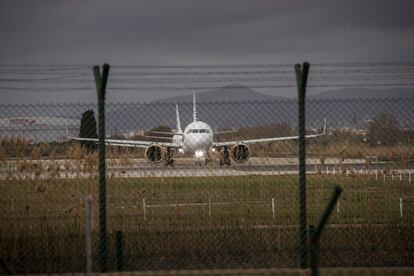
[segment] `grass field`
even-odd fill
[[[110,262],[110,269],[115,269],[115,231],[122,231],[125,238],[124,243],[125,269],[132,270],[261,267],[298,267],[298,178],[294,176],[251,176],[247,177],[170,178],[108,178],[107,183],[107,209]],[[308,177],[308,187],[307,191],[309,224],[316,224],[319,216],[326,204],[335,185],[341,186],[344,191],[321,241],[321,266],[414,266],[414,185],[406,180],[384,180],[366,176],[347,177],[314,175]],[[84,213],[84,197],[90,193],[97,199],[97,178],[85,179],[14,180],[0,182],[0,256],[14,273],[61,272],[76,272],[85,270]],[[94,268],[98,270],[98,238],[97,205],[94,209],[95,224],[94,245]]]

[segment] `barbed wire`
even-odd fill
[[[155,68],[153,69],[173,68],[171,69],[184,68],[192,69],[201,68],[263,68],[286,67],[293,67],[293,65],[284,63],[280,64],[276,63],[270,63],[268,64],[213,64],[191,65],[121,65],[112,65],[112,67],[117,68],[133,68],[148,69]],[[373,67],[404,66],[414,66],[414,61],[392,61],[388,62],[334,62],[316,63],[312,63],[312,66],[325,67]],[[66,68],[89,69],[94,65],[90,64],[0,64],[0,69],[6,67],[17,68],[21,67],[32,68]]]
[[[108,89],[120,91],[163,91],[196,90],[230,89],[240,88],[239,87],[233,86],[181,86],[177,87],[171,86],[147,87],[139,86],[112,86],[108,85]],[[0,91],[3,90],[13,91],[30,92],[57,92],[80,91],[89,91],[95,88],[92,83],[90,87],[20,87],[0,87]],[[372,83],[348,84],[344,83],[324,84],[311,84],[307,87],[318,88],[333,88],[356,87],[414,87],[414,81],[409,83]],[[260,89],[269,88],[293,88],[297,86],[294,84],[281,84],[279,85],[250,85],[247,87],[252,88]]]
[[[238,81],[243,82],[249,81],[253,82],[264,81],[295,81],[295,77],[255,77],[233,78],[149,78],[123,78],[116,76],[111,79],[111,82],[120,83],[134,83],[138,82],[143,83],[176,82],[234,82]],[[339,76],[322,76],[310,77],[311,81],[329,81],[333,80],[337,81],[354,80],[366,81],[367,80],[397,80],[414,79],[414,73],[409,74],[393,75],[394,74],[372,75],[361,75]],[[11,83],[15,82],[28,83],[84,83],[93,81],[92,77],[88,78],[77,78],[73,77],[67,78],[62,77],[60,78],[0,78],[0,82]]]
[[[108,88],[115,90],[158,91],[173,90],[204,90],[222,88],[227,89],[236,87],[227,85],[236,83],[253,88],[285,88],[296,87],[296,82],[292,70],[286,68],[294,66],[290,64],[223,64],[219,65],[112,65],[111,80]],[[414,62],[351,62],[347,63],[316,63],[312,65],[314,69],[310,78],[310,87],[392,87],[412,87],[414,76]],[[90,65],[72,64],[0,64],[0,84],[8,84],[0,87],[0,91],[28,91],[39,92],[80,91],[94,89],[94,82]],[[197,86],[188,86],[193,83],[202,84]],[[203,84],[217,84],[215,85],[201,85]],[[168,84],[161,86],[157,84]]]
[[[114,75],[135,76],[169,75],[242,75],[249,75],[272,74],[292,74],[292,70],[253,70],[225,71],[227,70],[215,71],[164,71],[152,72],[148,71],[144,72],[127,70],[128,71],[117,71],[115,67],[112,71]],[[342,69],[317,69],[317,67],[312,72],[315,74],[340,74],[363,73],[369,74],[380,73],[386,73],[405,74],[414,72],[414,67],[404,68],[399,67],[374,69],[366,68]],[[0,70],[0,75],[63,75],[70,76],[70,74],[80,77],[81,76],[89,76],[92,74],[88,71],[77,71],[70,72],[54,70],[47,71],[19,70]]]

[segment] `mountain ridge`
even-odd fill
[[[317,93],[318,94],[309,95],[309,98],[316,99],[346,99],[369,98],[401,98],[414,97],[414,89],[402,88],[394,88],[380,89],[351,87],[349,88],[341,88],[341,89],[325,91]]]
[[[241,85],[237,84],[234,84],[203,92],[197,93],[196,92],[197,102],[238,102],[242,101],[279,100],[285,100],[289,98],[280,96],[276,96],[260,93],[246,86]],[[182,95],[170,97],[165,98],[152,101],[152,103],[187,103],[193,101],[192,94],[190,95]]]
[[[293,98],[276,95],[271,95],[258,92],[249,87],[237,84],[234,84],[203,92],[196,93],[197,98],[197,102],[233,102],[279,100],[292,100]],[[407,98],[414,97],[414,89],[406,88],[395,88],[381,89],[350,87],[352,88],[343,88],[334,90],[330,90],[308,95],[307,98],[312,99],[338,99],[379,98]],[[192,95],[188,94],[186,95],[182,95],[163,98],[152,101],[151,103],[188,103],[192,102]]]

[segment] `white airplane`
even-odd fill
[[[273,137],[267,138],[219,142],[214,142],[213,135],[221,132],[213,132],[212,128],[206,123],[197,120],[196,101],[195,93],[193,96],[193,121],[182,131],[181,126],[178,105],[176,105],[176,128],[175,132],[152,132],[160,134],[168,134],[172,135],[170,142],[163,142],[113,139],[105,139],[105,144],[114,146],[135,147],[145,148],[144,156],[147,161],[154,164],[163,162],[165,166],[173,166],[174,162],[174,153],[182,154],[191,153],[196,159],[198,164],[204,163],[207,164],[212,160],[210,156],[211,151],[218,151],[220,154],[220,166],[225,164],[230,166],[230,156],[236,163],[244,163],[249,159],[250,155],[249,143],[250,144],[279,141],[294,140],[300,138],[297,136]],[[68,138],[74,140],[99,142],[98,138],[84,138],[69,136],[68,132]],[[322,132],[318,134],[306,135],[306,138],[313,138],[325,135],[326,131],[326,118],[325,120]],[[169,137],[157,137],[164,139]]]

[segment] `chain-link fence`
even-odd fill
[[[343,274],[356,272],[346,268],[365,267],[414,267],[414,175],[414,97],[405,93],[403,97],[353,98],[309,98],[306,102],[306,194],[305,217],[301,211],[300,171],[298,143],[298,100],[266,98],[235,84],[226,88],[233,91],[227,100],[185,97],[178,100],[143,103],[106,103],[105,108],[105,184],[100,176],[98,143],[98,104],[12,104],[0,106],[0,226],[0,272],[17,274],[104,271],[147,271],[186,270],[187,275],[205,270],[214,274],[274,274],[277,267],[282,275],[308,265],[309,238],[318,223],[335,187],[343,189],[316,248],[322,273],[330,274],[331,268],[344,268]],[[179,91],[181,83],[219,83],[230,79],[220,79],[221,75],[231,77],[236,81],[256,81],[256,88],[292,88],[293,76],[290,65],[253,65],[246,68],[235,66],[198,66],[156,68],[158,76],[145,72],[154,68],[120,66],[110,89],[128,91],[136,89],[133,85],[137,76],[140,82],[164,85]],[[376,86],[410,85],[413,63],[390,64],[319,64],[310,85]],[[41,93],[45,88],[80,91],[91,89],[90,68],[75,66],[36,67],[37,76],[24,76],[34,68],[3,68],[3,82],[10,83],[10,87],[0,87],[11,91]],[[247,92],[256,100],[238,100],[237,96]],[[94,75],[99,87],[100,72]],[[393,268],[377,272],[394,273]],[[264,74],[276,74],[277,78],[269,78]],[[197,90],[208,89],[201,85]],[[48,84],[46,88],[35,85]]]
[[[199,163],[193,154],[174,149],[174,166],[166,166],[163,162],[152,164],[144,159],[150,157],[146,147],[106,146],[106,161],[107,269],[132,271],[143,270],[255,268],[299,268],[299,234],[298,141],[290,140],[248,144],[249,158],[246,162],[221,163],[223,150],[209,151],[210,162]],[[315,226],[335,186],[341,186],[343,191],[320,241],[319,266],[324,267],[356,267],[414,266],[414,188],[413,161],[414,155],[413,112],[414,98],[394,99],[307,100],[307,135],[322,133],[325,117],[328,126],[325,135],[307,139],[307,223]],[[83,272],[86,268],[85,219],[85,196],[91,195],[92,258],[93,271],[100,271],[98,164],[98,151],[80,145],[79,141],[65,140],[80,135],[82,115],[96,117],[96,105],[69,104],[65,105],[17,105],[0,107],[2,117],[9,117],[9,123],[1,125],[1,208],[0,257],[5,269],[14,273]],[[288,137],[297,135],[297,100],[278,101],[222,102],[200,102],[197,106],[197,120],[207,122],[214,132],[214,143],[271,137]],[[150,141],[160,144],[172,141],[172,136],[164,133],[176,130],[176,105],[165,103],[146,104],[106,104],[107,139]],[[193,122],[193,105],[191,101],[178,103],[182,126]],[[232,158],[235,153],[230,145],[229,153]]]

